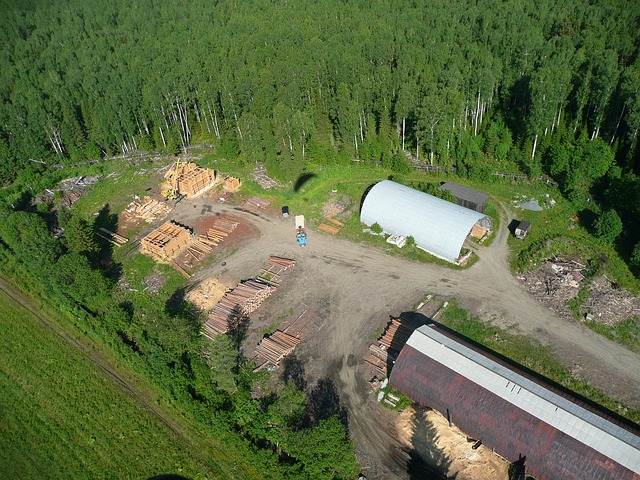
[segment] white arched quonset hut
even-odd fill
[[[387,233],[407,237],[412,236],[417,246],[438,257],[453,263],[459,258],[461,249],[466,238],[476,224],[491,230],[492,222],[491,218],[483,214],[389,180],[384,180],[373,186],[365,197],[361,211],[361,221],[370,226],[376,223]]]

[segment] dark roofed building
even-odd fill
[[[452,421],[466,434],[479,439],[509,461],[516,461],[521,454],[527,457],[527,473],[539,479],[566,479],[640,480],[640,433],[637,429],[625,424],[582,402],[563,391],[554,388],[511,366],[476,347],[467,346],[448,332],[426,325],[416,330],[401,351],[390,376],[390,384],[420,405],[430,407],[450,416]]]
[[[483,213],[485,210],[490,197],[488,194],[453,182],[446,182],[440,186],[440,190],[445,191],[449,191],[457,199],[457,204],[470,209]]]
[[[515,231],[515,236],[519,239],[525,239],[526,236],[529,232],[531,228],[531,224],[529,222],[525,221],[520,221],[518,225],[516,226]]]

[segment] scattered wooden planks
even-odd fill
[[[262,358],[265,362],[274,366],[277,366],[283,358],[291,353],[300,342],[300,339],[277,329],[274,333],[267,337],[263,338],[256,348],[256,353],[258,357]]]
[[[246,201],[243,207],[244,210],[256,213],[261,209],[264,210],[271,202],[271,200],[256,196],[251,198]]]
[[[102,233],[97,233],[98,236],[108,241],[114,245],[118,246],[122,246],[128,242],[128,238],[113,232],[105,228],[100,227],[99,229]]]
[[[331,217],[328,216],[324,219],[342,228],[343,226],[344,228],[345,224]]]
[[[189,279],[191,276],[190,274],[174,260],[172,260],[171,263],[177,271],[178,270],[185,278]]]
[[[172,208],[165,202],[159,201],[147,196],[140,200],[133,202],[128,205],[127,212],[135,217],[143,219],[148,223],[155,221],[159,217],[166,215]]]
[[[332,235],[336,235],[340,230],[336,227],[327,224],[321,223],[318,227],[319,229],[331,234]]]

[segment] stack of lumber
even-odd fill
[[[198,240],[203,243],[212,247],[218,246],[227,236],[235,230],[239,223],[226,217],[218,217],[211,228],[209,228],[205,234],[198,237]]]
[[[346,225],[342,222],[331,217],[328,216],[324,218],[326,220],[341,228],[345,226]]]
[[[270,266],[278,267],[283,271],[284,271],[291,267],[295,266],[295,260],[282,257],[275,256],[271,256],[268,262]]]
[[[235,177],[230,176],[226,178],[225,177],[224,185],[224,189],[231,192],[235,192],[239,190],[240,186],[241,183],[239,179]]]
[[[141,200],[133,202],[129,205],[126,211],[135,217],[143,219],[148,223],[155,221],[159,217],[166,215],[170,211],[170,207],[167,203],[159,201],[147,196]]]
[[[177,252],[188,244],[191,238],[191,233],[187,228],[172,222],[167,222],[146,236],[140,241],[143,248],[143,252],[147,251],[161,259],[170,258],[174,256]]]
[[[256,196],[251,198],[246,201],[243,207],[244,210],[256,213],[261,209],[265,209],[271,202],[271,200]]]
[[[272,294],[275,288],[256,279],[241,283],[223,297],[215,306],[210,313],[204,325],[204,333],[207,337],[212,338],[219,334],[226,333],[236,328],[238,324],[244,320],[247,316],[258,308],[264,300]]]
[[[189,279],[191,276],[187,271],[174,260],[171,260],[171,264],[186,278]]]
[[[270,364],[276,367],[282,359],[293,351],[296,346],[300,343],[300,339],[279,330],[276,330],[273,334],[262,339],[262,340],[256,348],[256,354]]]
[[[170,185],[176,185],[179,194],[192,197],[198,195],[214,185],[216,180],[215,170],[203,168],[194,163],[189,163],[175,162],[165,175],[165,177]]]
[[[128,242],[127,238],[123,236],[113,232],[105,228],[100,227],[99,229],[101,233],[97,233],[98,236],[108,241],[112,244],[117,246],[121,246]]]

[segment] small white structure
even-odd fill
[[[390,235],[386,240],[386,242],[395,245],[399,248],[405,247],[406,243],[406,237],[399,235]]]
[[[305,219],[304,215],[296,215],[295,218],[295,228],[298,229],[305,229]]]

